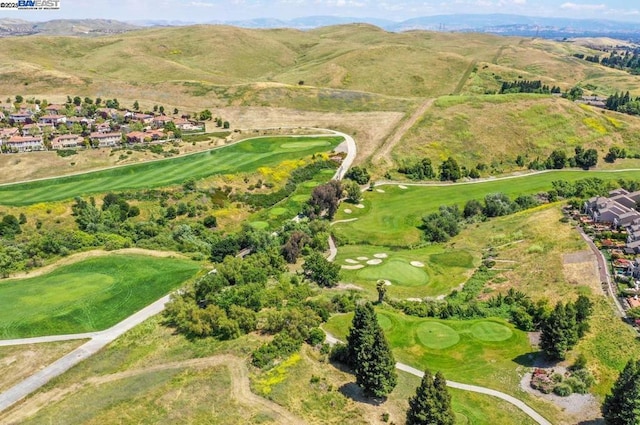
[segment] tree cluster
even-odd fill
[[[455,416],[451,404],[451,396],[446,387],[446,380],[441,372],[436,372],[435,378],[429,369],[426,369],[420,385],[417,389],[415,395],[409,399],[409,408],[407,412],[406,421],[406,425],[453,425],[455,422]]]
[[[309,218],[313,219],[325,216],[329,219],[333,218],[338,208],[340,200],[342,197],[342,187],[340,181],[336,180],[333,180],[325,184],[314,187],[306,208],[305,213]]]
[[[561,301],[557,303],[554,309],[543,323],[541,327],[541,335],[540,346],[545,353],[551,358],[559,360],[564,360],[568,352],[576,345],[580,338],[584,336],[589,329],[588,321],[592,312],[592,304],[588,297],[580,295],[575,303],[569,302],[565,304]]]
[[[606,395],[602,408],[603,416],[607,425],[634,425],[640,423],[640,360],[629,360],[614,384],[610,394]]]
[[[536,170],[551,169],[562,169],[568,166],[571,167],[579,167],[586,170],[598,164],[598,154],[596,149],[588,149],[586,150],[580,146],[579,146],[574,149],[574,156],[569,157],[565,151],[561,150],[554,150],[544,162],[537,158],[529,163],[528,168]]]
[[[550,87],[542,84],[541,80],[516,80],[512,82],[503,82],[499,92],[500,94],[507,93],[537,93],[544,94],[561,93],[560,87],[554,86]]]
[[[354,166],[349,169],[349,171],[345,174],[345,178],[352,180],[356,182],[360,185],[366,185],[370,180],[370,176],[366,168],[358,166]]]
[[[367,397],[384,397],[394,389],[397,383],[397,373],[395,369],[395,360],[382,329],[378,323],[373,305],[368,301],[367,303],[356,306],[351,328],[347,337],[346,361],[354,370],[356,377],[356,381]]]

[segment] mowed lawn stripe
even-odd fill
[[[335,220],[357,218],[357,221],[336,224],[332,229],[351,243],[358,243],[393,246],[406,246],[418,243],[421,239],[421,233],[418,227],[423,216],[435,211],[442,205],[457,205],[461,207],[470,199],[482,200],[487,194],[501,192],[509,195],[512,199],[520,195],[534,194],[552,189],[552,182],[556,180],[574,181],[586,178],[597,178],[607,181],[615,181],[619,179],[640,179],[640,170],[609,172],[571,170],[573,171],[556,171],[508,179],[469,184],[459,184],[444,186],[409,186],[404,190],[395,185],[380,186],[385,193],[374,191],[364,193],[366,208],[362,210],[354,209],[350,215],[341,210],[336,215]]]
[[[133,165],[73,176],[0,186],[0,204],[9,205],[29,205],[35,203],[68,199],[79,196],[118,190],[161,187],[181,183],[190,178],[198,179],[217,174],[244,172],[252,172],[262,166],[274,166],[285,160],[301,158],[315,153],[328,151],[342,142],[343,138],[338,136],[316,137],[294,136],[282,136],[250,139],[219,149],[177,158]],[[280,146],[291,140],[295,140],[295,148]],[[319,146],[319,141],[327,142]]]
[[[85,260],[59,268],[48,274],[26,279],[7,280],[0,283],[0,338],[5,339],[88,332],[102,330],[112,326],[181,285],[199,270],[199,265],[193,261],[173,258],[160,258],[141,255],[125,255],[113,254]]]

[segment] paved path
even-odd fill
[[[329,255],[327,259],[330,263],[334,261],[337,254],[337,247],[334,240],[332,236],[329,236],[328,240],[329,246]]]
[[[500,177],[494,177],[474,179],[469,181],[453,182],[410,182],[404,181],[382,180],[375,182],[375,186],[394,185],[415,186],[438,187],[475,184],[479,184],[488,182],[506,180],[528,177],[534,175],[555,172],[581,172],[587,175],[593,176],[602,173],[616,173],[632,171],[640,171],[640,168],[631,168],[629,169],[601,170],[562,169],[558,169],[525,172],[518,174],[511,175]]]
[[[622,306],[617,296],[617,291],[609,273],[609,267],[602,253],[593,242],[591,238],[584,233],[583,229],[579,226],[576,227],[579,233],[589,246],[594,253],[596,257],[598,265],[600,280],[603,284],[606,282],[608,289],[607,293],[612,297],[616,308],[616,313],[621,317],[626,318],[626,312]]]
[[[471,392],[474,392],[491,396],[501,399],[513,405],[518,408],[540,425],[551,425],[553,424],[539,414],[525,403],[518,399],[509,395],[489,388],[465,384],[447,380],[447,386],[453,388]],[[422,378],[424,376],[424,372],[403,363],[397,362],[395,368]],[[332,335],[325,331],[326,337],[326,342],[333,345],[341,341],[336,338]]]
[[[72,335],[63,335],[21,339],[8,341],[3,341],[4,345],[16,345],[89,338],[90,336],[91,340],[53,363],[22,381],[13,387],[0,394],[0,412],[5,410],[41,387],[49,381],[65,372],[77,364],[96,353],[108,344],[132,328],[162,311],[171,296],[167,295],[105,331]]]

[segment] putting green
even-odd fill
[[[292,142],[284,143],[280,145],[281,148],[290,149],[294,149],[307,148],[323,146],[329,146],[330,144],[329,142],[322,140],[313,140],[315,141],[296,142]]]
[[[401,259],[392,259],[385,261],[379,265],[370,265],[358,271],[358,277],[364,280],[371,280],[376,282],[380,279],[386,279],[392,282],[393,285],[408,286],[419,286],[427,284],[429,280],[429,275],[422,269],[411,266],[408,261]]]
[[[278,207],[276,208],[274,208],[269,211],[269,215],[272,216],[276,217],[286,213],[288,211],[286,208]]]
[[[300,186],[307,188],[314,188],[322,183],[315,181],[307,181],[309,182],[305,182]]]
[[[256,229],[261,230],[267,229],[269,227],[269,223],[264,221],[255,221],[250,223],[251,226]]]
[[[444,349],[452,346],[458,343],[460,339],[459,335],[453,328],[437,322],[426,322],[419,325],[416,330],[416,334],[421,344],[427,348],[436,349]]]
[[[299,202],[303,202],[307,201],[310,197],[309,195],[303,194],[299,194],[301,195],[296,195],[292,197],[291,198],[292,201]]]
[[[512,331],[507,326],[489,321],[482,321],[473,325],[470,330],[473,337],[482,341],[493,342],[498,342],[508,340],[512,335]]]

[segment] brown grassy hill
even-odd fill
[[[168,82],[194,82],[216,86],[243,85],[260,82],[274,82],[295,86],[301,81],[308,86],[368,92],[397,97],[431,97],[454,93],[475,93],[481,88],[495,89],[498,79],[529,78],[555,82],[564,87],[593,79],[606,90],[628,88],[612,82],[610,76],[618,77],[625,74],[569,56],[577,51],[590,53],[589,49],[575,44],[478,34],[437,33],[421,31],[389,33],[371,25],[347,25],[322,28],[305,32],[294,30],[254,30],[223,26],[198,25],[187,27],[149,29],[111,36],[91,38],[57,37],[18,37],[0,45],[0,91],[11,93],[20,85],[27,94],[51,90],[62,92],[72,85],[89,95],[104,83],[121,84],[133,86],[164,84]]]
[[[476,97],[453,96],[440,98],[407,133],[393,152],[396,161],[423,155],[429,157],[436,165],[451,155],[467,167],[473,167],[478,163],[484,163],[498,171],[508,171],[517,168],[515,161],[517,155],[522,154],[530,161],[538,157],[544,159],[555,149],[563,149],[571,155],[575,147],[594,148],[604,155],[612,145],[626,146],[628,151],[640,154],[640,122],[639,118],[574,103],[565,99],[538,95],[495,95]]]

